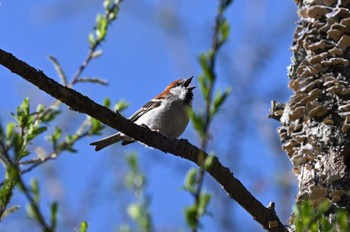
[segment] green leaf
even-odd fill
[[[201,67],[203,71],[208,71],[210,69],[209,66],[209,61],[208,57],[206,53],[203,53],[199,55],[198,60]]]
[[[322,214],[329,210],[329,209],[332,205],[329,201],[325,200],[319,204],[317,211],[321,214]]]
[[[189,226],[191,229],[196,228],[198,222],[197,217],[197,209],[193,204],[192,206],[186,207],[185,210],[185,215],[186,221]]]
[[[30,109],[29,104],[29,99],[28,97],[24,99],[24,100],[18,108],[17,106],[17,111],[15,116],[14,116],[19,125],[19,126],[23,128],[27,126],[28,122]]]
[[[53,148],[56,149],[58,144],[58,141],[61,137],[62,133],[62,129],[59,127],[55,127],[55,131],[54,129],[53,135],[52,133],[51,135],[47,137],[48,140],[52,142]]]
[[[15,183],[13,183],[14,185],[17,184],[19,176],[19,170],[18,166],[8,166],[7,165],[6,170],[5,180],[13,181]]]
[[[91,56],[93,58],[97,58],[101,56],[102,54],[102,50],[97,50],[93,52]]]
[[[48,128],[44,126],[42,127],[35,128],[31,126],[27,133],[28,133],[27,138],[28,142],[29,141],[33,139],[39,135],[40,134],[46,131],[47,129]]]
[[[41,104],[38,104],[37,107],[36,112],[39,113],[43,112],[45,110],[45,106]]]
[[[137,155],[135,154],[131,154],[126,157],[126,160],[129,168],[129,172],[127,174],[125,178],[126,187],[130,189],[135,197],[135,202],[129,204],[127,208],[127,212],[129,216],[132,220],[136,222],[137,226],[137,231],[152,232],[152,227],[151,216],[148,210],[150,200],[149,195],[145,194],[146,178],[144,174],[140,170],[138,162]]]
[[[53,136],[53,138],[56,142],[59,138],[60,140],[60,138],[62,134],[62,129],[59,127],[55,127],[55,130]]]
[[[120,112],[124,110],[129,107],[129,103],[128,103],[123,99],[121,100],[115,105],[114,110]]]
[[[48,112],[42,116],[41,120],[44,122],[46,122],[46,123],[51,121],[55,119],[58,114],[59,116],[60,112],[59,110],[50,109],[49,111],[48,109]]]
[[[23,102],[22,102],[20,106],[20,110],[27,116],[29,116],[30,110],[29,102],[29,98],[27,97],[26,97]]]
[[[28,150],[23,147],[22,148],[19,154],[17,161],[18,161],[25,157],[29,155],[30,153]]]
[[[104,0],[103,2],[103,6],[105,10],[108,10],[109,9],[111,4],[111,0]]]
[[[11,198],[13,193],[12,192],[16,184],[17,180],[18,179],[14,177],[11,171],[10,173],[8,169],[7,171],[6,178],[3,185],[0,190],[0,208],[5,208],[9,202]]]
[[[207,80],[205,75],[204,74],[200,74],[198,78],[200,89],[203,95],[204,99],[207,99],[209,94],[209,84]]]
[[[203,115],[200,113],[196,114],[192,109],[189,109],[189,115],[192,121],[194,127],[196,131],[197,131],[201,138],[204,138],[206,136],[205,133],[204,128]]]
[[[205,170],[210,171],[213,165],[215,157],[214,155],[208,155],[205,160],[204,163],[204,165],[203,166]]]
[[[117,13],[118,12],[109,12],[109,14],[107,16],[108,20],[111,21],[115,19],[116,19]]]
[[[46,131],[48,129],[46,128],[48,127],[45,126],[41,127],[35,128],[33,132],[35,135],[36,136]]]
[[[32,206],[33,205],[28,204],[26,207],[26,211],[29,218],[34,219],[38,220],[37,219],[37,218],[34,210]]]
[[[33,180],[32,178],[30,182],[32,193],[33,191],[33,197],[35,202],[38,204],[40,200],[40,197],[39,184],[37,180],[38,179],[33,178]]]
[[[227,20],[225,19],[223,19],[220,24],[219,27],[219,42],[221,45],[226,42],[229,36],[230,32],[230,26]]]
[[[196,183],[197,169],[193,168],[192,168],[187,172],[184,183],[184,187],[187,191],[191,193],[195,193],[196,189]]]
[[[312,215],[314,214],[312,206],[310,202],[306,201],[305,203],[301,205],[300,214],[301,218],[303,219],[302,221],[302,225],[305,227],[309,225],[312,220]]]
[[[131,170],[131,172],[135,173],[139,172],[138,159],[137,155],[135,154],[130,154],[132,155],[128,155],[126,158],[128,166]]]
[[[92,135],[96,135],[100,134],[100,133],[105,127],[101,122],[96,119],[89,116],[87,116],[88,120],[89,120],[91,125],[89,130],[89,134]]]
[[[306,231],[315,232],[319,232],[321,227],[322,231],[328,232],[335,231],[335,227],[336,228],[340,227],[340,223],[332,223],[334,224],[329,223],[328,218],[323,215],[328,211],[331,204],[328,199],[320,204],[315,208],[313,206],[310,201],[306,200],[302,202],[294,209],[295,215],[294,223],[296,232],[302,232]],[[335,216],[338,217],[338,212]],[[348,231],[347,229],[343,231]],[[345,220],[348,221],[348,219]]]
[[[96,42],[95,38],[93,33],[90,33],[89,36],[89,40],[90,48],[95,46]]]
[[[67,147],[66,150],[67,151],[72,153],[76,153],[79,151],[74,148],[72,147]]]
[[[72,134],[74,135],[66,135],[65,138],[66,143],[71,146],[75,144],[73,143],[77,140],[78,136],[77,134]]]
[[[89,224],[88,226],[88,223],[86,221],[82,221],[80,224],[79,232],[87,232]]]
[[[231,89],[227,89],[222,93],[219,91],[217,91],[216,96],[215,96],[213,104],[211,108],[211,116],[214,116],[217,112],[221,106],[225,101],[231,92]]]
[[[322,215],[319,221],[320,224],[323,232],[328,232],[335,231],[331,229],[333,228],[332,224],[330,224],[327,218],[323,215]],[[319,231],[319,226],[316,227],[317,231]]]
[[[207,206],[208,206],[212,196],[211,194],[205,193],[202,192],[200,195],[199,199],[198,210],[198,215],[201,216],[207,213],[206,208],[207,210]]]
[[[98,14],[97,14],[96,18],[97,28],[101,26],[101,22],[103,19],[102,20],[103,16],[104,15]]]
[[[4,211],[2,215],[1,216],[0,220],[3,221],[5,218],[6,217],[10,214],[18,210],[19,208],[20,210],[20,206],[19,205],[15,205],[15,206],[10,207]]]
[[[15,132],[14,130],[16,126],[15,123],[11,122],[7,124],[6,129],[6,136],[7,140],[10,140],[13,136]]]
[[[203,75],[205,81],[209,81],[207,82],[212,83],[215,81],[215,76],[212,69],[213,69],[211,62],[211,61],[213,58],[214,54],[212,50],[207,51],[199,55],[198,60],[203,72],[201,75]],[[205,85],[208,86],[208,84]],[[202,86],[201,87],[202,89]]]
[[[140,206],[135,203],[131,203],[133,204],[130,204],[127,208],[128,215],[134,220],[136,220],[142,216],[142,210]]]
[[[57,224],[57,216],[58,208],[58,204],[57,202],[53,202],[51,205],[50,209],[51,211],[51,227],[54,232]]]
[[[349,216],[347,212],[348,211],[342,210],[340,210],[337,214],[337,225],[340,227],[341,231],[349,231]]]
[[[95,31],[97,38],[97,40],[101,41],[105,38],[107,31],[107,27],[108,23],[106,18],[103,15],[99,14],[97,16],[96,22],[97,21],[96,31]]]
[[[22,147],[20,136],[19,134],[15,133],[12,139],[12,144],[14,149],[14,153],[18,156],[18,154],[19,154]]]
[[[143,174],[133,173],[128,173],[125,178],[126,186],[132,189],[135,189],[136,192],[141,191],[142,189],[146,184],[146,179],[144,175]]]
[[[111,102],[109,98],[105,98],[103,104],[105,107],[110,108]]]

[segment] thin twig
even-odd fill
[[[99,38],[92,44],[88,53],[88,54],[83,62],[79,67],[68,86],[71,87],[78,82],[81,75],[88,65],[93,58],[95,58],[94,53],[95,55],[96,50],[101,44],[104,40],[105,36],[101,38]],[[107,20],[107,27],[116,19],[115,10],[115,9],[119,8],[119,6],[121,2],[121,0],[119,1],[114,2],[109,6],[107,8],[106,14],[105,16]]]
[[[59,145],[57,149],[47,156],[46,157],[33,160],[25,161],[20,164],[33,164],[27,168],[22,170],[21,173],[22,174],[29,172],[36,167],[50,160],[55,159],[59,156],[61,152],[66,150],[67,147],[72,146],[70,145],[85,137],[89,135],[89,134],[86,130],[86,132],[79,134],[75,134],[78,136],[73,140],[69,142],[71,143],[64,142]]]
[[[99,44],[100,43],[96,43],[96,45],[90,48],[90,49],[87,56],[76,72],[69,84],[68,86],[71,87],[76,83],[77,83],[79,78],[89,63],[92,59],[93,58],[93,54]]]
[[[159,133],[137,125],[125,118],[121,116],[118,112],[114,112],[107,108],[94,102],[87,97],[72,89],[61,85],[52,79],[48,77],[42,72],[15,57],[11,54],[0,49],[0,64],[21,77],[70,107],[69,109],[86,114],[119,131],[145,144],[170,154],[184,158],[198,164],[198,154],[203,153],[204,159],[208,157],[208,154],[184,140],[171,139]],[[260,223],[266,230],[275,232],[276,231],[286,232],[287,231],[274,211],[261,204],[244,186],[239,180],[235,178],[229,169],[223,166],[217,157],[213,157],[212,168],[207,171],[223,188],[229,196],[242,206],[245,210],[251,214],[253,219]]]
[[[212,103],[213,95],[213,91],[216,78],[215,68],[216,66],[216,61],[217,55],[219,50],[223,43],[219,43],[219,27],[222,21],[223,15],[223,0],[219,0],[219,5],[215,19],[214,34],[213,32],[211,50],[212,54],[210,57],[208,69],[212,76],[214,80],[209,83],[208,88],[208,93],[205,99],[205,106],[203,130],[205,136],[201,137],[201,150],[207,150],[209,128],[211,123],[212,117],[211,118],[210,108]],[[203,185],[205,173],[205,169],[203,167],[203,163],[204,159],[200,159],[199,170],[197,177],[197,186],[196,190],[194,194],[195,199],[195,203],[198,207],[199,203]],[[194,232],[198,231],[199,221],[199,216],[197,211],[196,226],[191,230]]]
[[[54,231],[46,222],[44,217],[41,212],[39,206],[29,192],[29,191],[20,175],[18,175],[18,184],[28,200],[29,201],[36,218],[40,224],[44,232],[50,232]]]
[[[84,122],[77,130],[75,134],[76,135],[77,135],[75,139],[71,140],[70,143],[64,142],[59,145],[58,148],[51,152],[50,154],[43,158],[38,158],[19,162],[20,165],[26,165],[30,164],[32,165],[20,171],[20,175],[27,173],[31,171],[38,166],[39,166],[45,163],[50,160],[56,159],[64,150],[72,144],[85,137],[89,135],[89,131],[82,132],[84,127],[86,126],[85,120]],[[0,187],[4,186],[4,182],[0,182]]]

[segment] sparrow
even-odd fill
[[[146,126],[150,129],[159,132],[168,137],[173,138],[178,138],[183,133],[189,122],[189,118],[187,110],[192,106],[193,94],[193,90],[196,86],[190,86],[193,76],[187,79],[181,79],[174,81],[167,86],[165,90],[151,100],[129,117],[129,120],[141,126]],[[97,141],[91,143],[90,145],[95,146],[95,151],[98,151],[110,145],[121,141],[122,146],[135,142],[134,139],[120,132]]]

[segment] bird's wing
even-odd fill
[[[159,100],[152,100],[147,103],[141,108],[128,118],[133,122],[134,122],[140,118],[141,116],[149,111],[158,107],[161,105],[161,101]]]

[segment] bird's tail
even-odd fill
[[[117,133],[112,135],[97,141],[91,143],[89,144],[95,146],[95,151],[98,151],[112,144],[116,143],[125,139],[125,135],[124,135],[120,133]]]

